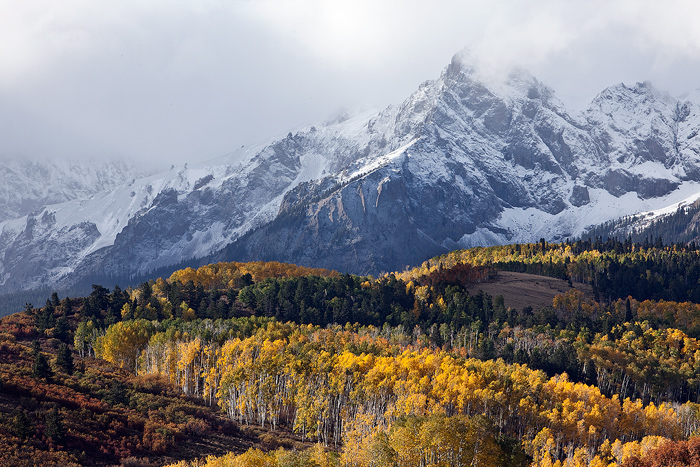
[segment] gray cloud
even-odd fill
[[[439,1],[396,0],[376,1],[272,0],[134,1],[113,2],[28,0],[0,5],[0,155],[24,155],[32,157],[95,156],[122,156],[170,164],[216,157],[242,145],[283,134],[296,126],[321,120],[343,107],[397,104],[425,80],[436,78],[454,53],[467,46],[477,55],[485,71],[497,74],[512,66],[522,66],[554,88],[567,105],[580,109],[607,85],[647,80],[675,95],[700,87],[700,30],[694,1],[559,1],[547,0]]]

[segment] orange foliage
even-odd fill
[[[640,458],[639,456],[633,456],[622,462],[621,467],[700,467],[700,438],[692,438],[687,441],[669,441],[651,450],[645,455]]]
[[[35,318],[24,312],[22,313],[16,313],[3,317],[0,321],[0,333],[6,333],[12,335],[18,339],[29,338],[34,337],[37,333],[34,320]]]
[[[55,374],[50,381],[32,376],[33,351],[27,342],[16,342],[11,338],[0,342],[0,391],[3,407],[0,411],[0,465],[59,465],[66,466],[89,465],[113,465],[134,456],[146,456],[170,452],[176,443],[211,432],[213,427],[222,422],[212,409],[204,407],[204,403],[186,399],[163,378],[132,378],[126,371],[116,370],[102,360],[76,357],[77,369],[71,376],[55,366]],[[49,433],[45,417],[50,407],[55,407],[62,427],[60,439]],[[55,361],[55,342],[40,340],[41,352],[49,355],[49,361]],[[15,413],[25,415],[22,430],[15,428]],[[9,414],[5,413],[8,406],[16,408]]]

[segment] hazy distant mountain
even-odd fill
[[[700,100],[697,94],[675,99],[645,83],[630,88],[620,84],[604,90],[582,114],[571,115],[550,89],[522,70],[495,83],[484,80],[466,55],[458,54],[437,80],[426,82],[402,104],[379,112],[343,117],[213,161],[130,181],[88,198],[57,204],[0,224],[0,292],[43,286],[62,287],[99,278],[122,280],[170,268],[187,260],[279,260],[366,274],[399,269],[450,249],[519,241],[559,240],[578,235],[588,227],[627,214],[661,208],[700,192]]]
[[[24,216],[46,205],[55,204],[71,200],[87,198],[99,192],[113,189],[128,180],[144,176],[144,171],[137,168],[134,164],[122,161],[47,160],[31,160],[19,157],[0,158],[0,222]]]

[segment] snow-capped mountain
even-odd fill
[[[143,176],[145,172],[131,163],[120,161],[47,160],[33,160],[17,157],[0,158],[0,222],[24,216],[46,205],[59,203],[71,200],[86,198],[100,192],[113,189],[126,181]]]
[[[700,194],[695,193],[686,199],[674,204],[650,211],[637,213],[608,221],[592,227],[584,233],[583,237],[607,239],[614,237],[621,241],[629,238],[634,242],[640,243],[665,244],[673,243],[684,244],[694,243],[697,247],[700,243]]]
[[[113,278],[124,280],[195,257],[199,258],[217,252],[243,233],[274,219],[285,193],[300,183],[321,178],[330,173],[338,173],[351,162],[364,155],[359,148],[369,145],[386,146],[379,133],[371,134],[364,128],[365,116],[359,115],[352,118],[343,117],[328,123],[318,130],[312,126],[306,132],[254,147],[241,149],[227,156],[201,164],[172,169],[167,172],[129,181],[113,189],[95,194],[88,198],[48,205],[25,216],[0,223],[0,292],[43,287],[68,287],[82,280]]]
[[[628,214],[662,208],[700,192],[700,93],[675,99],[645,83],[630,88],[621,84],[604,90],[582,114],[571,115],[550,89],[522,70],[496,83],[482,79],[467,54],[457,54],[439,78],[425,83],[399,106],[337,119],[289,134],[284,138],[239,151],[220,159],[134,180],[88,198],[44,206],[30,214],[0,223],[0,292],[44,286],[59,288],[99,278],[122,280],[169,268],[188,260],[280,260],[356,273],[372,273],[399,269],[455,248],[519,241],[560,240],[582,233],[586,227]]]
[[[666,206],[700,192],[696,132],[700,123],[696,97],[676,100],[644,83],[631,88],[619,84],[598,95],[584,115],[570,115],[551,90],[523,71],[513,74],[500,84],[484,83],[470,63],[458,55],[437,81],[427,83],[402,105],[397,122],[410,115],[415,129],[411,145],[397,151],[387,164],[317,200],[297,195],[299,188],[289,194],[276,221],[230,245],[222,259],[279,259],[359,272],[390,271],[455,248],[523,241],[561,240],[581,234],[586,227],[625,215]]]

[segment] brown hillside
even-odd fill
[[[562,294],[572,289],[566,280],[523,273],[503,271],[498,271],[495,277],[485,282],[470,285],[466,287],[470,294],[476,294],[480,289],[492,296],[500,295],[504,297],[505,306],[516,309],[521,309],[529,305],[535,310],[552,306],[552,302],[555,296]],[[588,285],[573,282],[573,288],[581,291],[589,297],[593,296],[592,287]]]

